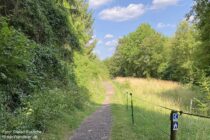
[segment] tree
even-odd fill
[[[200,74],[197,82],[201,88],[201,90],[203,93],[200,99],[202,103],[200,104],[204,104],[203,103],[207,106],[208,104],[208,109],[210,113],[210,110],[210,66],[210,31],[209,33],[210,25],[210,4],[209,0],[195,0],[194,6],[193,7],[189,14],[186,16],[191,17],[195,17],[194,22],[199,30],[200,34],[200,38],[201,44],[199,45],[197,61],[196,60],[196,64]]]
[[[146,24],[142,24],[135,32],[131,33],[120,40],[115,54],[112,59],[114,59],[113,62],[117,67],[113,69],[115,69],[119,75],[126,76],[147,77],[158,77],[159,75],[161,63],[163,62],[163,57],[162,53],[164,48],[165,38],[160,34],[153,29],[152,29],[150,25]]]
[[[209,0],[195,0],[195,3],[191,11],[188,15],[188,19],[189,17],[193,17],[195,18],[194,22],[197,26],[200,32],[200,37],[201,43],[200,47],[199,62],[199,67],[203,69],[209,77],[210,75],[210,44],[210,31],[209,33],[210,25],[210,4]]]
[[[169,66],[167,70],[168,72],[169,79],[177,81],[185,82],[185,83],[189,82],[193,82],[194,80],[195,61],[195,57],[197,50],[198,42],[196,39],[197,32],[195,28],[188,23],[187,21],[184,21],[180,23],[178,27],[174,37],[171,39],[169,47],[170,47],[170,50]]]

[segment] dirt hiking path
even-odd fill
[[[108,140],[110,139],[111,125],[112,127],[111,121],[112,123],[112,117],[111,113],[110,100],[111,96],[114,94],[114,90],[112,86],[109,82],[104,82],[104,84],[106,91],[106,97],[104,102],[103,105],[92,114],[84,120],[84,121],[81,125],[75,132],[74,135],[68,140]]]

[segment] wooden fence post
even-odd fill
[[[133,104],[132,93],[130,93],[131,99],[131,114],[132,120],[132,124],[134,124],[134,113]]]
[[[171,125],[171,131],[170,140],[176,140],[177,136],[175,135],[177,135],[178,127],[178,118],[179,116],[177,111],[171,111],[170,117]]]

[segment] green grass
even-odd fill
[[[47,132],[43,133],[44,134],[40,137],[45,140],[51,139],[49,140],[67,140],[73,133],[75,129],[79,127],[82,121],[99,107],[104,99],[104,93],[103,81],[100,80],[94,84],[94,87],[89,88],[90,96],[90,101],[86,102],[83,108],[81,109],[75,108],[74,110],[70,110],[66,112],[61,112],[61,113],[57,119],[54,119],[48,122],[47,123]],[[91,84],[91,83],[92,82],[88,83]]]
[[[75,53],[74,56],[75,69],[74,70],[76,83],[77,83],[79,87],[83,87],[79,90],[79,96],[83,96],[78,99],[88,96],[87,100],[84,101],[83,107],[82,109],[76,108],[74,110],[70,110],[66,112],[62,112],[62,113],[59,118],[48,122],[48,131],[46,132],[42,135],[42,139],[47,140],[65,140],[69,139],[69,137],[73,135],[75,129],[79,127],[82,121],[93,112],[101,105],[104,100],[105,95],[105,91],[103,83],[104,81],[108,80],[109,77],[107,69],[105,67],[99,60],[95,59],[90,60],[88,57],[83,55],[79,53]]]
[[[126,140],[130,139],[135,140],[168,140],[170,133],[170,122],[169,117],[170,111],[166,110],[142,101],[136,98],[143,99],[153,103],[176,109],[187,109],[191,98],[195,97],[197,94],[189,88],[174,82],[163,81],[159,80],[149,79],[120,78],[117,78],[114,83],[116,92],[114,96],[112,104],[113,120],[112,136],[112,140]],[[183,115],[179,119],[179,123],[178,140],[210,140],[210,120],[194,117]],[[132,92],[134,97],[134,113],[135,123],[136,124],[132,125],[131,116],[131,112],[130,105],[127,111],[126,91]]]
[[[48,132],[47,132],[42,135],[42,139],[46,140],[50,139],[51,140],[68,140],[71,135],[72,135],[74,131],[81,123],[85,118],[86,117],[92,113],[98,106],[96,105],[92,105],[92,107],[89,106],[89,107],[83,110],[78,110],[74,111],[71,115],[67,113],[63,114],[62,113],[62,118],[49,122],[48,128]]]

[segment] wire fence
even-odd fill
[[[159,107],[170,111],[175,111],[180,113],[180,115],[184,115],[183,114],[191,116],[203,118],[210,119],[210,116],[206,116],[204,115],[191,113],[181,110],[179,110],[167,107],[157,104],[153,103],[143,99],[138,98],[140,97],[134,96],[134,98],[147,103],[151,105]]]
[[[134,102],[134,103],[138,103],[138,105],[145,104],[154,110],[158,110],[163,114],[162,119],[160,118],[157,123],[157,118],[154,119],[154,116],[146,114],[143,111],[139,113],[134,108],[134,115],[135,117],[139,117],[145,122],[150,123],[150,125],[149,126],[155,130],[159,131],[161,135],[162,134],[166,136],[163,138],[169,138],[172,140],[176,140],[176,137],[172,137],[172,131],[170,132],[168,131],[172,125],[171,126],[168,120],[169,120],[169,116],[170,112],[176,112],[181,116],[179,120],[179,121],[181,125],[179,129],[179,139],[192,140],[192,139],[201,140],[209,140],[210,138],[210,134],[209,136],[210,131],[210,127],[206,125],[210,124],[210,116],[206,116],[202,114],[198,114],[192,113],[182,110],[180,110],[164,106],[141,98],[137,96],[133,96],[131,93],[131,100],[135,101]],[[128,97],[129,99],[128,92],[126,96],[127,107],[128,109],[129,104]],[[199,128],[195,127],[198,123],[201,124],[202,128]],[[208,124],[206,124],[206,120],[209,120]],[[198,134],[198,128],[200,134]],[[166,117],[168,118],[163,118],[163,116]],[[131,107],[132,109],[132,105],[131,103]],[[146,120],[150,119],[149,120],[149,121]],[[136,125],[136,120],[135,123]],[[161,127],[164,126],[166,127]]]

